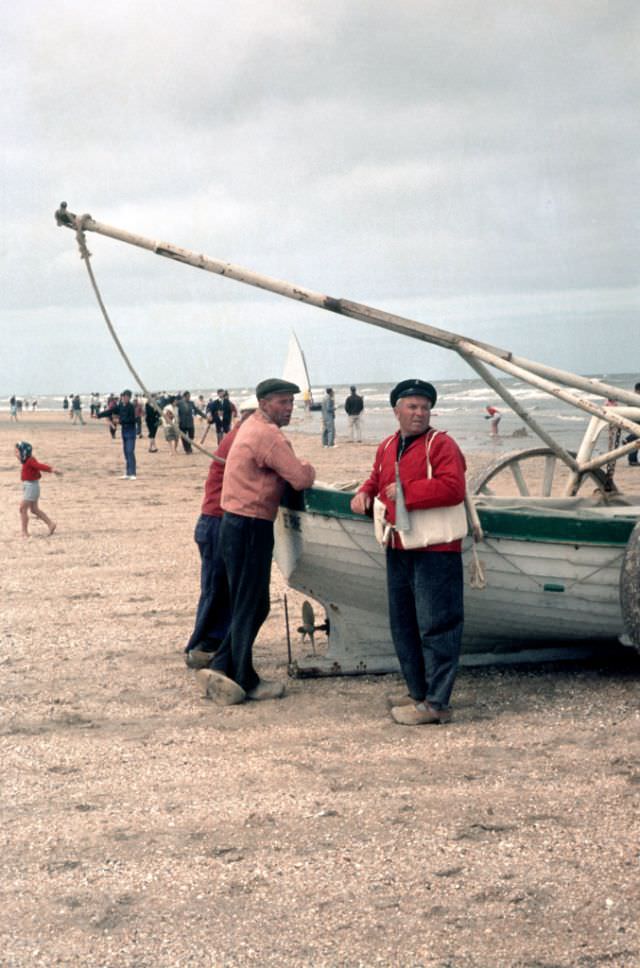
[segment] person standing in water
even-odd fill
[[[498,428],[502,415],[498,409],[490,405],[489,404],[486,408],[485,420],[486,419],[490,420],[490,436],[498,436],[499,432]]]

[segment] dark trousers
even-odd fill
[[[135,425],[121,425],[121,434],[127,475],[132,476],[136,476],[136,461],[135,454],[136,432]]]
[[[194,427],[192,426],[188,427],[180,426],[180,429],[183,434],[186,434],[189,439],[188,441],[184,436],[181,439],[183,448],[186,453],[192,453],[192,448],[189,440],[193,440],[195,435]]]
[[[447,708],[457,673],[463,625],[463,581],[461,555],[456,552],[427,552],[419,550],[407,551],[387,549],[387,580],[390,622],[394,645],[410,696],[419,703],[425,700],[436,709]]]
[[[215,652],[228,632],[230,621],[230,610],[229,593],[226,572],[222,558],[219,552],[219,534],[222,517],[201,514],[197,521],[194,536],[201,557],[200,596],[196,613],[195,625],[185,651],[189,651],[196,648],[206,652]]]
[[[255,639],[270,610],[269,588],[273,545],[273,522],[241,516],[226,512],[223,517],[219,538],[219,552],[223,559],[227,574],[231,608],[231,623],[228,632],[209,666],[236,681],[246,692],[252,689],[259,683],[259,677],[254,668],[252,652]]]

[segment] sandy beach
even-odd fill
[[[402,728],[389,721],[385,696],[400,685],[397,676],[288,681],[283,701],[219,708],[202,697],[182,657],[197,602],[199,559],[193,536],[208,462],[201,454],[172,456],[162,439],[158,454],[148,454],[146,438],[137,443],[138,480],[124,482],[121,441],[112,442],[103,421],[75,427],[65,415],[37,413],[0,423],[0,533],[5,559],[0,664],[2,691],[2,891],[0,964],[17,968],[58,965],[136,968],[175,966],[423,966],[427,968],[633,968],[640,965],[640,658],[625,650],[606,661],[462,669],[453,698],[456,720],[447,727]],[[20,537],[18,439],[30,440],[36,457],[63,470],[64,478],[43,475],[41,506],[58,524],[53,537],[35,520],[28,542]],[[335,450],[322,450],[318,438],[292,433],[297,452],[314,463],[323,481],[354,480],[367,474],[375,447],[339,441]],[[282,579],[274,567],[271,613],[256,647],[256,665],[268,678],[287,676]],[[295,621],[301,597],[288,593]],[[469,474],[481,466],[485,456],[474,453]]]

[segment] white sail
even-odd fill
[[[294,332],[292,330],[289,341],[287,356],[283,372],[283,379],[287,380],[296,384],[300,387],[305,403],[312,401],[310,382],[308,370],[304,353]]]

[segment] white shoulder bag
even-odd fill
[[[386,508],[383,502],[375,497],[373,510],[375,535],[381,545],[386,546],[389,542],[392,530],[399,536],[403,549],[408,550],[442,544],[446,544],[464,537],[468,530],[468,524],[464,501],[456,505],[409,511],[410,529],[402,531],[393,527],[386,519]],[[425,440],[427,479],[432,479],[432,469],[430,459],[431,444],[440,431],[436,431]]]

